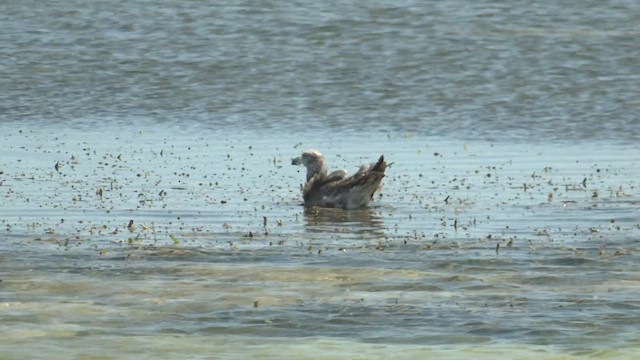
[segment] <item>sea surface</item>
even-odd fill
[[[227,1],[80,1],[48,2],[11,0],[0,2],[0,352],[2,359],[176,359],[306,359],[374,358],[511,359],[635,358],[640,351],[640,50],[640,3],[633,1],[434,1]],[[300,190],[306,172],[290,160],[309,148],[322,151],[331,170],[343,168],[351,172],[383,155],[390,164],[381,190],[367,208],[352,210],[303,208]]]

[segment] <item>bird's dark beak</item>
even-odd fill
[[[298,165],[302,164],[302,160],[301,157],[296,157],[298,158],[293,158],[291,164],[294,165]]]

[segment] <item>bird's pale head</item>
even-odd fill
[[[324,158],[320,152],[316,150],[308,150],[303,152],[301,156],[292,159],[292,165],[303,165],[306,167],[313,166],[319,163],[324,163]]]
[[[316,150],[308,150],[304,152],[303,151],[302,155],[296,158],[292,159],[292,165],[304,165],[307,169],[307,181],[317,174],[322,173],[326,173],[326,170],[324,166],[324,158],[320,152]]]

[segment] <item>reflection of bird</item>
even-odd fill
[[[303,210],[305,231],[309,233],[330,233],[335,235],[339,233],[344,237],[359,236],[370,236],[373,238],[379,238],[385,234],[386,227],[380,213],[372,207],[364,207],[357,209],[352,209],[346,210],[339,208],[331,208],[311,207]]]
[[[304,206],[309,207],[315,206],[324,207],[337,207],[347,209],[358,208],[367,205],[372,198],[374,193],[379,189],[387,165],[382,155],[376,163],[362,165],[354,175],[347,177],[347,170],[341,169],[328,174],[324,162],[324,158],[317,150],[307,150],[299,157],[292,159],[292,165],[304,165],[307,169],[306,183],[303,190]]]

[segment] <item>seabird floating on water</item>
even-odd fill
[[[292,159],[292,165],[304,165],[307,170],[306,183],[303,189],[304,206],[309,207],[313,206],[352,209],[365,206],[372,199],[375,192],[379,189],[387,164],[384,160],[384,156],[380,156],[379,160],[375,163],[361,165],[358,171],[353,176],[347,176],[347,171],[343,169],[334,171],[328,174],[323,155],[315,150],[307,150],[299,157]]]

